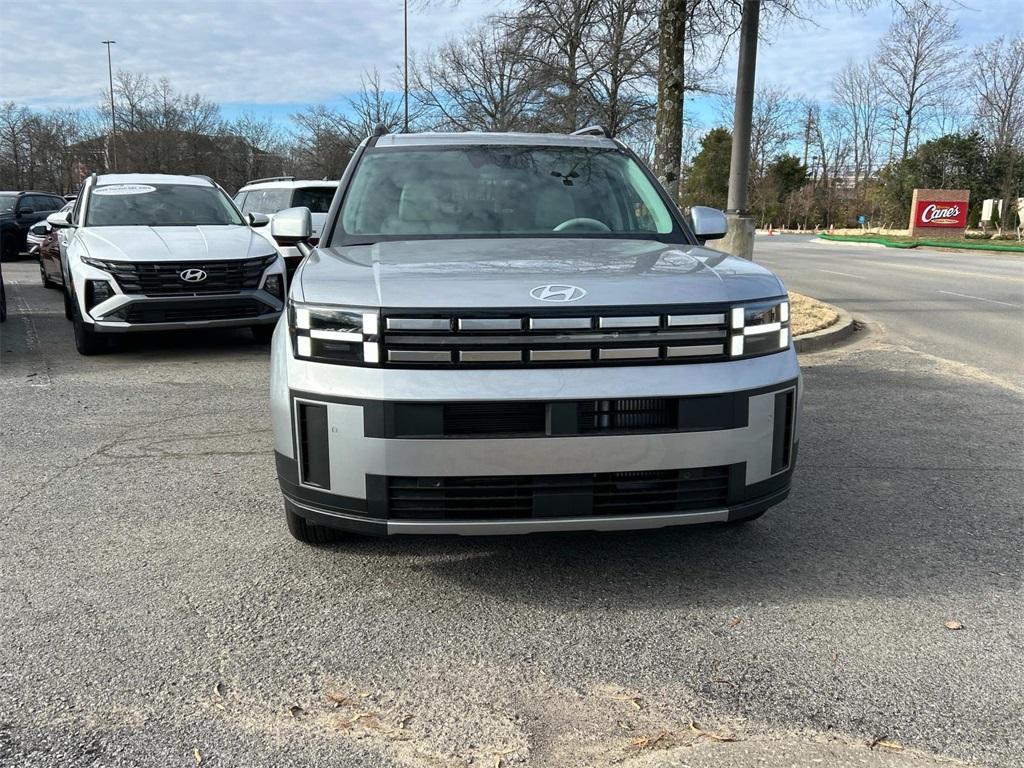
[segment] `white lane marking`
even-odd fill
[[[949,291],[939,290],[938,293],[956,296],[966,298],[1017,308],[1024,308],[1024,305],[1020,305],[997,300]]]
[[[866,277],[838,271],[823,269],[819,268],[818,271],[850,277],[852,278],[864,280],[867,279]]]

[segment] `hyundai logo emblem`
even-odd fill
[[[182,281],[194,283],[205,281],[207,278],[207,274],[204,270],[196,268],[183,270],[179,274],[179,276]]]
[[[542,285],[534,288],[529,292],[533,298],[544,301],[559,302],[566,302],[575,301],[583,298],[587,292],[583,289],[579,287],[571,285],[561,285],[553,284],[551,285]]]

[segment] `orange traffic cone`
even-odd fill
[[[773,224],[772,225],[770,222],[767,235],[772,236],[774,235],[773,227]]]

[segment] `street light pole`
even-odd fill
[[[107,47],[108,59],[108,71],[111,119],[111,165],[115,168],[117,164],[116,155],[116,122],[114,104],[114,98],[112,76],[111,45],[117,42],[113,40],[100,41]]]
[[[404,75],[404,132],[409,133],[409,81],[408,34],[408,0],[404,0],[403,10],[404,14],[403,35],[404,61],[403,71]]]

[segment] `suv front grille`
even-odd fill
[[[387,477],[388,518],[397,519],[462,520],[496,520],[553,517],[606,516],[668,513],[720,509],[728,502],[729,466],[705,468],[564,475],[417,478],[413,477]]]
[[[503,312],[464,310],[456,312],[396,312],[385,310],[381,338],[381,363],[401,367],[517,367],[622,364],[697,362],[728,358],[728,308],[716,307],[694,312],[692,305],[684,309],[655,307],[647,311],[632,306],[628,311],[605,307],[558,314],[548,311]]]
[[[122,262],[105,262],[103,268],[112,274],[124,294],[165,295],[190,295],[228,294],[258,288],[262,273],[276,260],[276,255],[251,259],[225,261],[136,263]],[[206,279],[199,283],[187,282],[181,278],[181,272],[198,268],[206,273]]]
[[[132,324],[150,324],[196,322],[257,318],[274,310],[269,306],[253,299],[238,298],[225,300],[159,301],[141,301],[128,304],[104,316],[107,320],[118,320]]]

